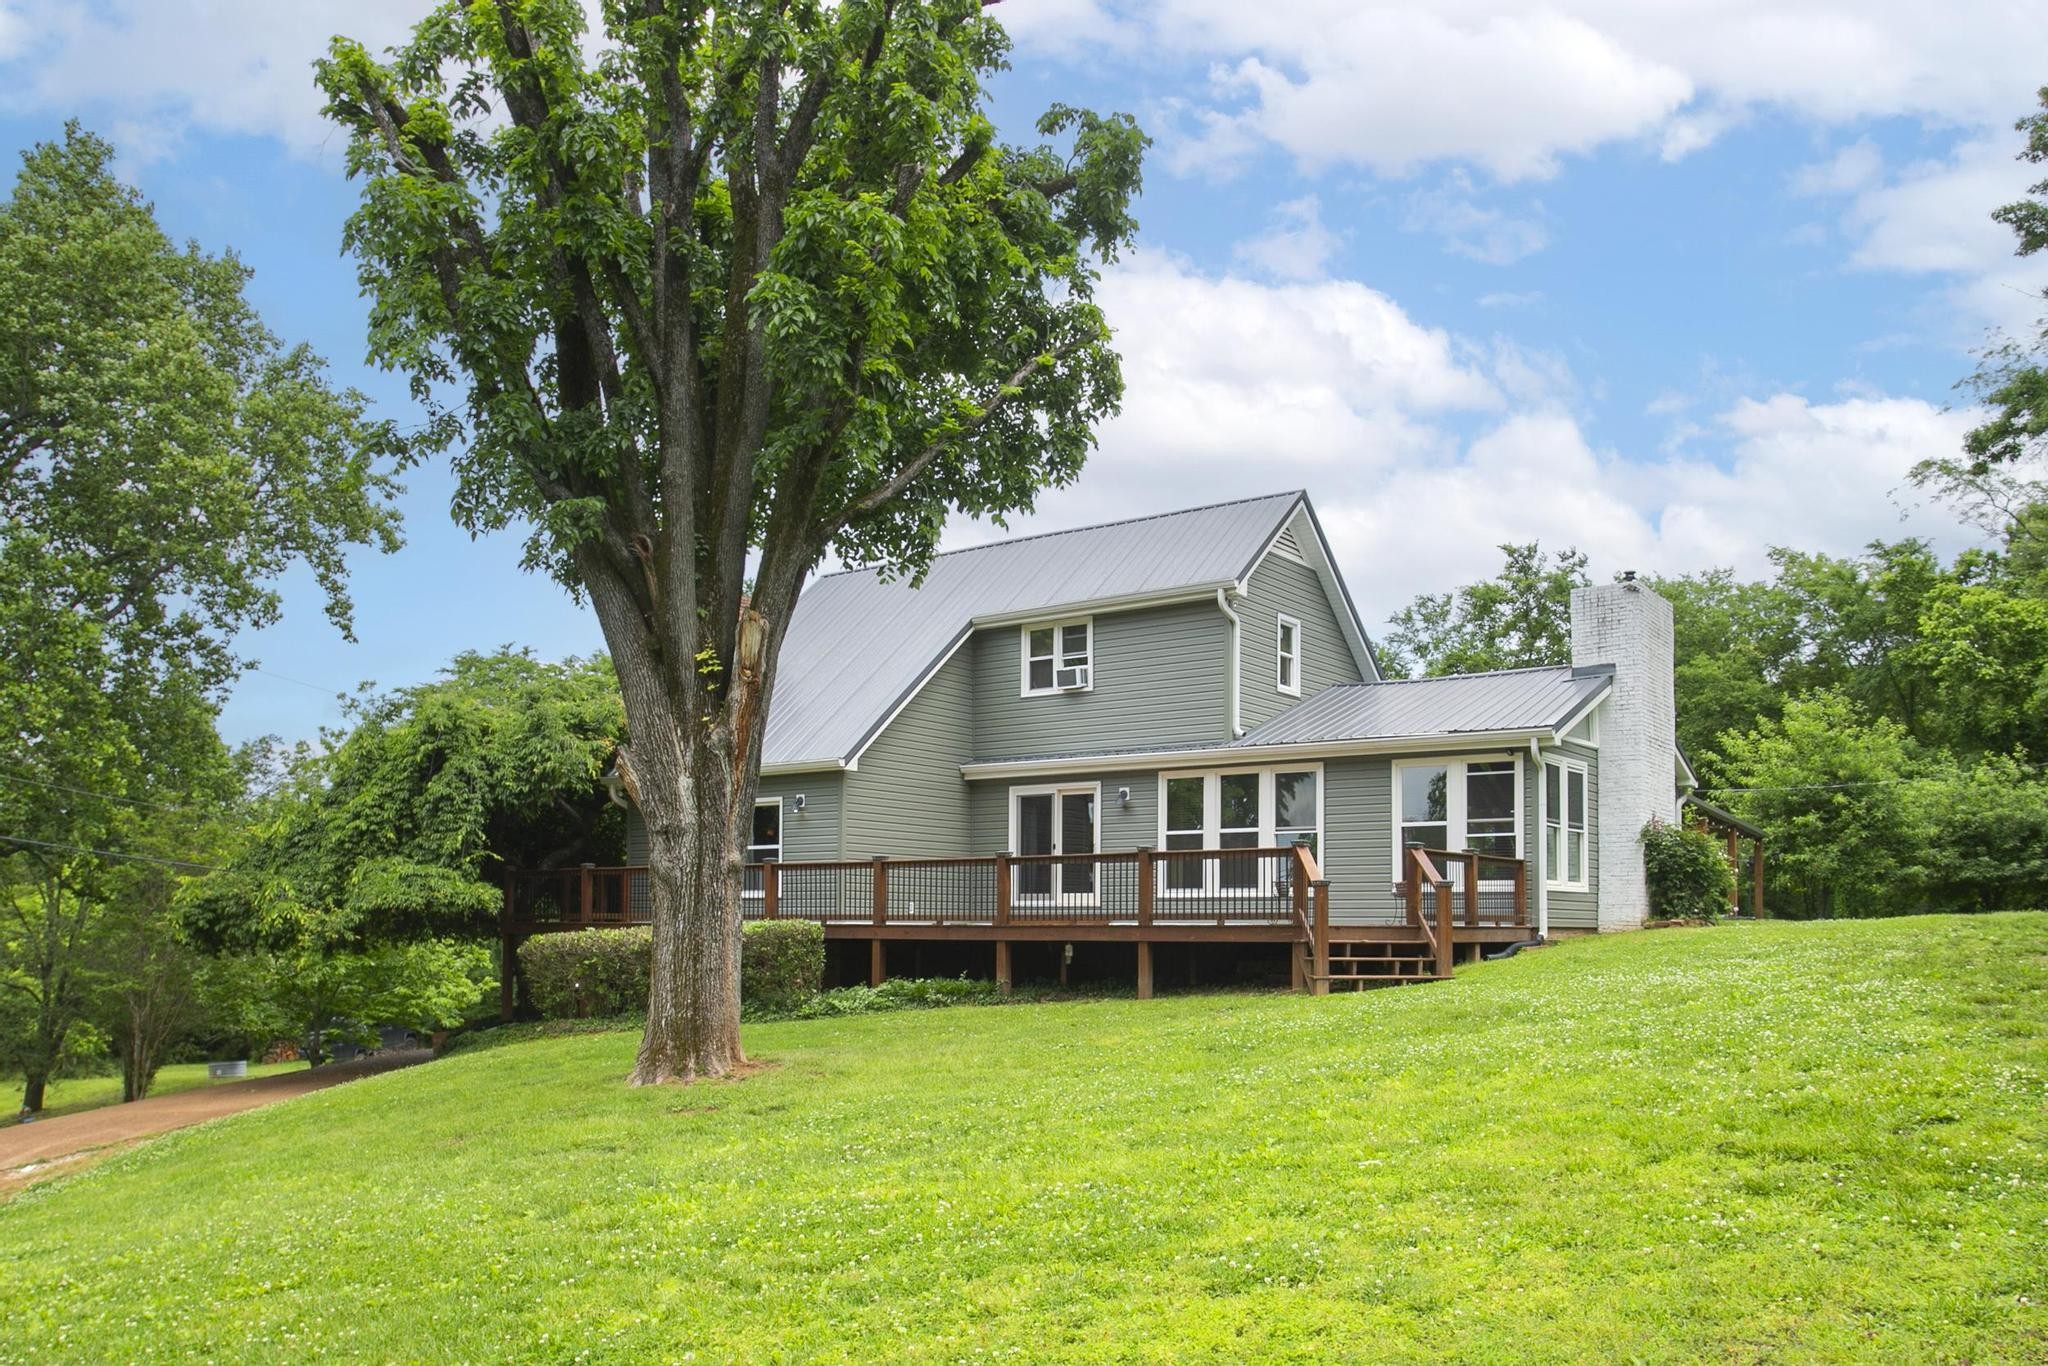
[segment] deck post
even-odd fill
[[[1765,917],[1764,892],[1764,842],[1760,839],[1752,840],[1751,861],[1751,912],[1753,917],[1760,920]]]
[[[1465,921],[1468,926],[1476,927],[1479,922],[1479,891],[1480,881],[1479,860],[1476,854],[1468,854],[1464,861],[1463,890],[1465,905]]]
[[[1014,984],[1011,945],[1008,940],[997,940],[995,944],[995,975],[1000,992],[1006,996],[1010,994]]]
[[[511,1022],[516,1007],[516,950],[512,930],[515,900],[515,882],[513,870],[507,866],[504,873],[503,904],[501,919],[500,1015],[501,1022]]]
[[[779,915],[779,880],[778,863],[775,859],[764,860],[762,867],[762,902],[761,917],[765,920],[776,920]]]
[[[1314,908],[1314,950],[1312,992],[1317,995],[1327,995],[1329,991],[1329,969],[1330,925],[1327,880],[1316,880],[1312,885]]]
[[[1454,961],[1454,925],[1453,890],[1447,879],[1438,885],[1436,891],[1437,957],[1436,967],[1439,976],[1445,978],[1452,976]]]
[[[1740,886],[1741,862],[1738,832],[1731,828],[1726,832],[1726,851],[1731,873],[1731,884],[1728,894],[1729,911],[1731,915],[1740,913]]]
[[[886,967],[885,942],[879,938],[875,938],[870,941],[870,987],[879,987],[886,980]]]
[[[1155,855],[1151,846],[1140,846],[1137,851],[1137,910],[1138,924],[1141,930],[1149,929],[1153,925],[1155,909]]]
[[[874,855],[872,859],[872,923],[877,926],[885,925],[887,918],[888,880],[886,855]]]
[[[1527,860],[1516,860],[1513,874],[1514,924],[1525,927],[1529,924],[1528,907]]]
[[[586,862],[580,866],[580,922],[586,926],[592,924],[594,897],[594,864]]]
[[[1137,943],[1137,999],[1148,1000],[1153,997],[1153,972],[1152,947],[1151,942],[1141,939]]]
[[[1421,881],[1417,864],[1413,851],[1421,847],[1418,842],[1410,842],[1404,849],[1399,873],[1404,886],[1407,915],[1410,926],[1419,929],[1423,924],[1423,906]]]
[[[1007,850],[995,855],[993,865],[995,878],[993,922],[999,926],[1009,925],[1011,919],[1013,882],[1011,855]]]

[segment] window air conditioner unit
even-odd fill
[[[1055,687],[1063,691],[1074,691],[1085,690],[1090,686],[1091,676],[1091,667],[1085,665],[1059,668],[1055,670]]]

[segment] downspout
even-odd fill
[[[1538,739],[1532,735],[1529,741],[1533,780],[1536,784],[1537,818],[1533,847],[1540,863],[1547,827],[1547,780]],[[1535,881],[1535,892],[1537,903],[1537,933],[1540,938],[1548,939],[1548,894],[1549,870],[1547,866],[1542,866]]]
[[[1239,617],[1230,606],[1228,600],[1228,588],[1218,588],[1216,594],[1217,605],[1229,624],[1230,654],[1228,679],[1229,719],[1232,739],[1240,738],[1246,733],[1241,723],[1241,684],[1240,645],[1241,625]]]

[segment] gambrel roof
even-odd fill
[[[1225,589],[1238,590],[1300,510],[1313,532],[1314,545],[1300,547],[1322,576],[1361,673],[1377,677],[1369,642],[1343,587],[1304,492],[1294,491],[1059,532],[1020,537],[936,556],[921,586],[868,569],[823,576],[804,589],[781,650],[763,755],[763,769],[790,771],[848,765],[977,627],[1192,600]]]

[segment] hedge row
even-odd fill
[[[533,936],[519,947],[518,956],[530,1000],[545,1019],[593,1018],[645,1012],[651,963],[651,930],[641,927],[618,929],[597,929]],[[767,1010],[784,1010],[817,994],[823,981],[824,939],[820,925],[801,921],[748,922],[742,937],[742,996],[744,1005]]]

